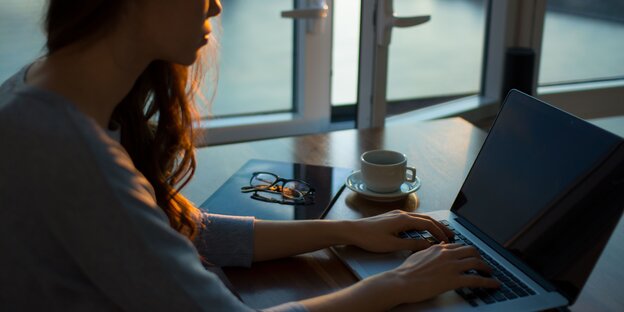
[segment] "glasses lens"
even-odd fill
[[[250,180],[250,185],[258,189],[265,189],[274,184],[277,179],[277,177],[271,174],[265,173],[258,173],[252,177],[251,182]]]
[[[310,192],[310,188],[307,184],[297,181],[289,181],[284,184],[282,191],[283,195],[289,198],[297,199],[302,198],[307,194]]]

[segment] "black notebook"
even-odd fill
[[[317,219],[322,217],[332,202],[343,189],[346,178],[352,171],[351,169],[264,160],[251,159],[233,175],[210,197],[199,207],[211,213],[244,216],[253,216],[259,219],[274,220],[284,220]],[[305,205],[293,205],[265,202],[251,198],[252,193],[241,193],[241,187],[248,186],[253,172],[270,172],[286,179],[298,179],[308,182],[315,190],[314,203]]]

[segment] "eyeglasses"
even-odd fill
[[[263,201],[284,204],[303,205],[313,204],[314,200],[314,189],[305,181],[297,179],[285,179],[269,172],[254,172],[249,183],[251,185],[241,187],[241,192],[245,193],[252,192],[251,198]],[[269,196],[260,195],[258,192],[269,194]],[[281,198],[273,196],[271,194],[280,196]]]

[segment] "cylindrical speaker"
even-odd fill
[[[501,99],[504,98],[511,89],[517,89],[529,95],[534,95],[532,90],[535,66],[535,53],[531,48],[512,47],[507,49],[506,54],[504,73],[503,75],[504,79]]]

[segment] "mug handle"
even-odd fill
[[[410,182],[414,182],[416,179],[416,168],[412,167],[407,167],[406,170],[406,172],[409,171],[412,173],[411,180],[406,174],[406,181]]]

